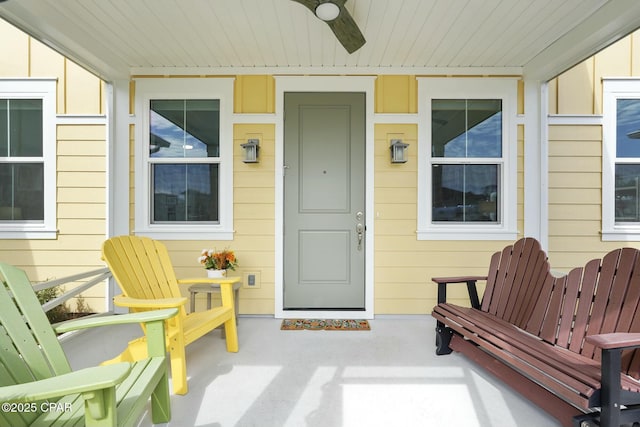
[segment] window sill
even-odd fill
[[[636,228],[631,229],[626,229],[602,230],[601,235],[602,241],[640,241],[640,229]]]
[[[174,229],[170,230],[147,230],[135,231],[135,235],[161,240],[233,240],[235,231],[231,230],[221,230],[211,231],[203,230],[199,231],[195,230],[183,230]]]
[[[518,238],[518,234],[517,230],[502,230],[474,229],[464,229],[464,227],[459,227],[455,229],[426,229],[417,231],[417,240],[487,240],[498,240],[513,241]]]
[[[53,240],[57,238],[58,232],[57,230],[0,230],[0,240],[7,240],[11,239],[22,240]]]

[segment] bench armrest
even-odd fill
[[[466,283],[470,281],[476,282],[479,280],[487,280],[487,276],[453,276],[451,277],[433,277],[432,280],[436,283],[445,283],[443,284],[452,283]]]
[[[621,401],[621,388],[622,353],[624,349],[636,347],[640,347],[640,333],[607,333],[603,334],[596,334],[585,337],[585,341],[597,347],[601,348],[601,390],[603,394],[600,399],[603,404],[602,412],[602,416],[606,419],[608,413],[612,410],[609,406],[617,406]]]
[[[587,336],[585,340],[589,343],[604,350],[619,349],[625,348],[640,347],[640,333],[609,333],[605,334],[599,334]]]
[[[438,285],[438,298],[437,300],[438,304],[442,303],[446,303],[446,299],[447,285],[455,283],[466,283],[471,305],[473,308],[480,309],[480,304],[476,284],[478,280],[487,280],[487,276],[456,276],[452,277],[435,277],[431,280]]]

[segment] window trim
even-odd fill
[[[517,84],[517,78],[426,78],[418,78],[418,120],[420,124],[418,134],[418,204],[417,209],[418,219],[417,240],[513,240],[517,238]],[[500,164],[499,186],[502,190],[500,212],[501,223],[487,223],[449,224],[432,222],[432,184],[431,167],[433,160],[440,163],[443,158],[432,158],[431,153],[431,102],[434,99],[502,99],[502,127],[503,141],[501,158],[490,159],[492,164]],[[465,164],[464,159],[447,159],[446,163]]]
[[[232,240],[234,235],[233,224],[233,139],[232,130],[233,90],[234,78],[152,78],[148,79],[136,79],[136,89],[135,106],[136,110],[135,131],[135,218],[135,234],[163,240]],[[153,99],[220,99],[220,135],[219,191],[220,205],[218,224],[151,224],[150,164],[147,147],[149,142],[149,102]]]
[[[56,119],[56,94],[57,78],[27,78],[23,79],[0,79],[0,97],[14,99],[42,99],[43,124],[42,155],[44,183],[44,218],[42,222],[36,223],[17,223],[13,224],[5,223],[0,224],[0,239],[53,239],[57,238],[56,219],[56,190],[57,186],[56,175],[57,166],[56,151],[57,144]]]
[[[603,137],[602,174],[602,226],[601,235],[603,241],[640,241],[640,224],[615,224],[615,180],[616,148],[617,108],[617,100],[621,98],[627,99],[634,98],[640,99],[640,78],[603,78],[603,110],[602,133]]]

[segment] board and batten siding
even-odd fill
[[[44,240],[0,239],[0,260],[18,266],[26,271],[31,281],[35,283],[64,277],[104,267],[100,257],[100,246],[106,235],[106,130],[104,115],[104,84],[100,79],[9,24],[0,20],[0,72],[0,78],[29,78],[44,77],[57,79],[56,120],[56,160],[57,164],[56,215],[58,233],[56,239]],[[95,311],[105,311],[104,285],[98,285],[82,294],[86,303]],[[68,305],[73,312],[76,304],[73,300]],[[77,284],[67,284],[65,290],[69,290]]]
[[[602,165],[603,139],[602,134],[603,78],[618,77],[640,77],[640,32],[635,32],[581,63],[549,82],[549,111],[550,115],[549,138],[549,242],[548,253],[553,268],[563,271],[585,264],[588,260],[600,257],[610,250],[624,246],[638,247],[639,242],[601,241],[602,217]],[[554,119],[562,119],[563,124],[554,124]],[[575,118],[575,123],[571,123],[571,118]]]

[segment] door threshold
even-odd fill
[[[336,310],[316,309],[286,309],[281,312],[276,314],[276,318],[284,319],[287,318],[309,318],[332,319],[355,319],[353,318],[371,320],[374,318],[373,313],[364,309],[349,310],[343,309]]]
[[[305,307],[303,308],[285,308],[284,310],[285,312],[308,311],[313,311],[318,312],[322,311],[343,312],[363,312],[366,310],[363,308],[329,308],[331,307],[323,308]]]

